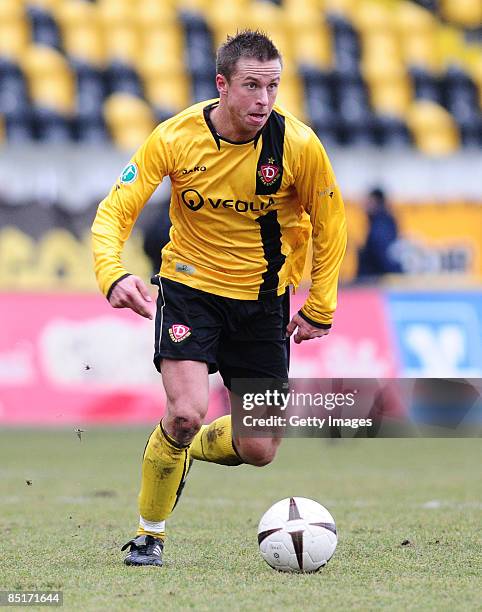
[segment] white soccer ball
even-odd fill
[[[334,553],[337,545],[337,533],[334,519],[327,509],[316,501],[301,497],[294,497],[284,499],[274,504],[262,517],[258,526],[258,542],[261,554],[266,562],[274,569],[286,572],[314,572],[325,566]]]

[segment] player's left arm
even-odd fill
[[[300,159],[296,182],[297,193],[305,209],[309,214],[312,226],[313,254],[311,273],[312,282],[308,297],[304,305],[293,317],[287,327],[287,334],[291,336],[296,331],[294,339],[296,343],[325,335],[329,333],[337,303],[337,291],[339,272],[346,247],[346,221],[343,200],[327,155],[317,136],[312,132],[310,138]]]

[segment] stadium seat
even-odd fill
[[[68,0],[60,5],[55,14],[60,27],[64,49],[68,56],[74,60],[81,61],[99,66],[105,61],[105,49],[99,19],[98,13],[93,4],[85,1],[75,0]]]
[[[215,75],[213,40],[209,29],[203,17],[192,14],[183,14],[183,22],[185,29],[187,63],[189,71],[194,79],[207,80],[213,79]]]
[[[139,97],[143,97],[143,87],[137,71],[133,66],[125,64],[118,61],[116,61],[111,63],[105,71],[105,75],[108,92],[124,92]]]
[[[393,5],[393,13],[394,23],[400,34],[404,36],[416,33],[423,33],[430,34],[434,29],[436,25],[435,17],[428,11],[408,0],[401,0]]]
[[[73,65],[76,77],[77,89],[77,110],[76,114],[78,119],[88,121],[101,119],[104,99],[107,93],[102,71],[95,67],[88,64],[75,62]]]
[[[482,2],[479,0],[440,0],[440,10],[441,14],[444,19],[457,25],[467,28],[482,28]]]
[[[396,117],[404,117],[412,100],[412,91],[410,83],[405,74],[399,78],[385,79],[377,82],[371,83],[369,92],[371,104],[376,113]]]
[[[444,103],[446,107],[454,117],[459,127],[463,145],[476,147],[481,145],[480,136],[480,131],[482,119],[479,105],[477,88],[467,73],[460,66],[450,66],[447,70],[442,81],[442,87]]]
[[[429,72],[422,68],[418,67],[410,70],[414,91],[414,96],[419,99],[430,100],[441,105],[442,99],[441,84],[438,75]]]
[[[65,0],[29,0],[25,3],[33,7],[37,7],[50,12],[54,12]]]
[[[135,96],[125,93],[114,93],[106,99],[104,106],[104,115],[107,126],[114,142],[119,148],[133,150],[145,140],[152,130],[155,124],[155,118],[149,105],[143,100]]]
[[[75,105],[75,86],[72,72],[64,56],[51,47],[31,45],[22,56],[21,65],[27,79],[31,99],[36,106],[58,112],[66,115],[73,112]]]
[[[89,26],[81,26],[63,32],[63,45],[66,53],[73,61],[82,61],[97,66],[101,66],[105,60],[105,51],[101,37],[98,28]]]
[[[136,64],[139,73],[143,79],[150,80],[157,78],[162,79],[168,76],[172,73],[178,74],[186,71],[184,59],[184,46],[181,31],[179,27],[174,26],[165,28],[152,28],[145,33],[142,38],[142,47],[138,55]]]
[[[98,0],[96,3],[97,7],[98,17],[106,32],[107,32],[110,27],[116,28],[120,26],[133,26],[135,23],[135,17],[134,17],[136,6],[128,0]]]
[[[447,155],[453,153],[459,148],[460,144],[459,134],[454,120],[448,111],[441,106],[429,100],[418,100],[413,103],[407,114],[407,124],[412,134],[417,147],[425,154],[434,156]]]
[[[296,72],[288,73],[287,71],[283,76],[279,89],[279,92],[277,98],[277,103],[288,111],[293,113],[303,121],[307,120],[305,112],[305,105],[303,87],[300,78]]]
[[[34,107],[32,112],[33,120],[33,128],[36,138],[42,142],[59,143],[64,143],[72,140],[72,120],[70,116],[67,116],[49,108],[48,107]]]
[[[354,13],[354,10],[357,4],[357,0],[324,0],[323,7],[326,12],[331,15],[335,15],[349,17]]]
[[[103,35],[105,43],[106,55],[107,61],[115,61],[123,63],[127,65],[134,65],[140,46],[140,39],[138,31],[133,24],[117,24],[110,26],[105,24]]]
[[[386,34],[391,34],[393,26],[393,13],[389,6],[372,0],[364,1],[357,5],[351,16],[355,25],[364,35],[369,36],[379,33]]]
[[[219,98],[219,94],[215,85],[214,77],[196,77],[192,79],[192,102],[194,103],[209,99]]]
[[[29,6],[27,11],[31,24],[32,40],[34,44],[50,46],[60,50],[62,46],[61,44],[60,35],[57,23],[49,12],[42,8],[35,6]]]
[[[190,95],[189,82],[184,70],[179,72],[172,72],[162,78],[154,77],[145,79],[144,84],[145,86],[146,98],[155,109],[159,119],[162,120],[180,111],[190,104]]]
[[[30,31],[28,23],[21,12],[16,13],[11,19],[8,15],[3,16],[0,8],[0,57],[9,58],[17,60],[25,50],[30,40]]]
[[[163,2],[159,2],[159,0],[142,0],[134,13],[134,17],[136,25],[140,30],[141,32],[145,33],[152,28],[161,29],[169,24],[173,24],[177,21],[176,3]]]
[[[404,60],[409,67],[419,67],[426,70],[435,71],[440,68],[440,51],[435,31],[432,30],[427,32],[415,32],[405,35],[402,42],[402,49]]]
[[[333,44],[335,65],[336,72],[341,75],[345,75],[348,78],[359,74],[360,46],[359,38],[357,33],[350,22],[344,18],[337,15],[328,15],[328,22],[331,26],[333,35]]]
[[[292,43],[294,60],[298,66],[303,65],[307,66],[311,65],[321,70],[326,69],[331,66],[333,61],[332,52],[332,45],[331,32],[324,22],[322,25],[305,28],[293,37]]]
[[[8,141],[14,143],[22,143],[33,139],[31,108],[25,78],[18,65],[0,57],[0,113],[3,117],[5,135]]]
[[[28,93],[24,76],[18,65],[8,60],[0,58],[0,113],[7,117],[23,113],[30,108]]]
[[[400,118],[388,115],[379,114],[373,119],[373,123],[376,141],[379,146],[387,147],[406,147],[412,144],[410,134],[404,120]]]

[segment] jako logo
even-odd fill
[[[194,168],[190,169],[184,169],[182,170],[182,174],[185,175],[194,172],[204,172],[207,170],[206,166],[195,166]]]
[[[268,209],[276,202],[271,196],[267,202],[260,201],[258,202],[239,200],[206,197],[206,199],[197,191],[193,189],[182,191],[181,197],[184,204],[192,211],[198,211],[207,203],[213,210],[220,210],[234,208],[237,212],[244,213],[251,211],[258,212]]]

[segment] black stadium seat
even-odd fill
[[[51,14],[37,6],[29,6],[27,9],[27,13],[30,19],[32,35],[32,40],[37,44],[50,46],[60,50],[62,49],[61,39],[58,26]]]

